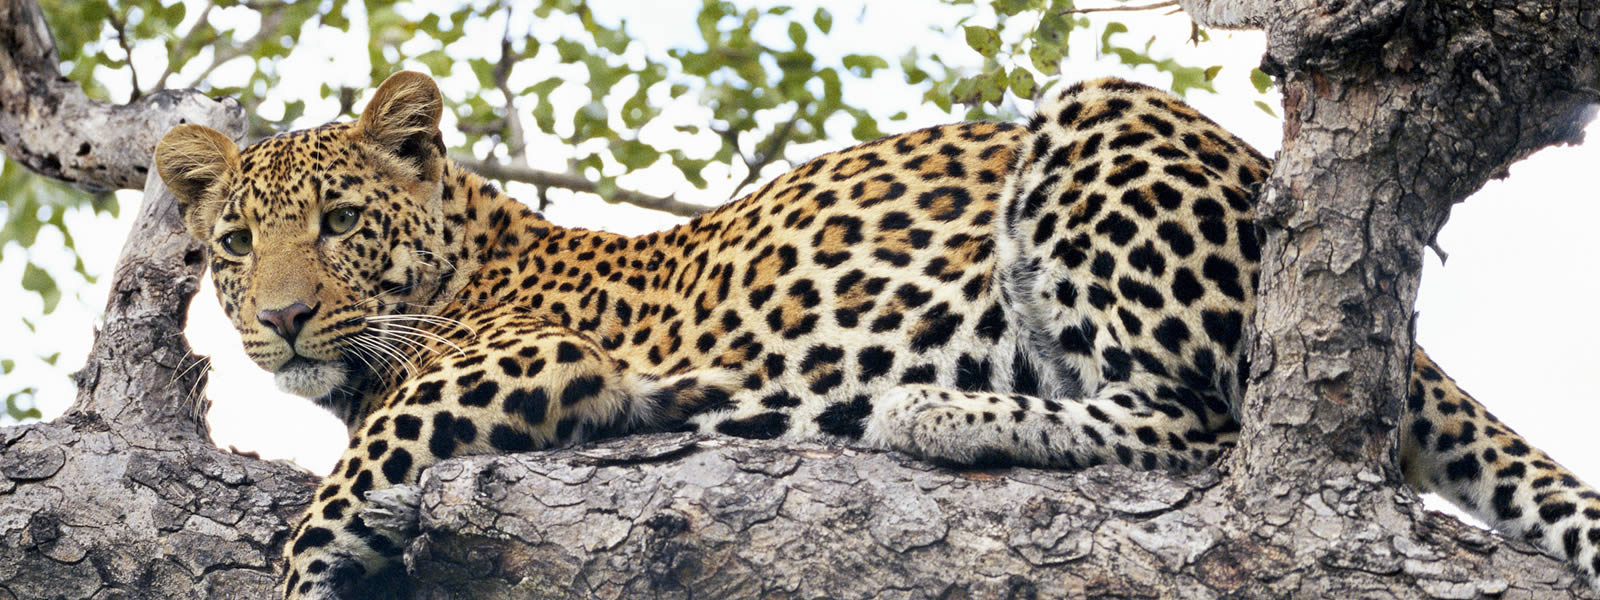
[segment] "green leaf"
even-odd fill
[[[652,146],[633,140],[627,140],[614,147],[613,156],[617,161],[630,170],[636,170],[647,167],[656,162],[661,153]]]
[[[1009,80],[1009,85],[1011,92],[1020,98],[1025,98],[1032,99],[1038,90],[1037,85],[1032,73],[1026,69],[1018,68],[1011,72]]]
[[[794,46],[797,50],[803,48],[807,40],[807,33],[803,25],[798,22],[790,22],[788,28],[788,37],[793,42]]]
[[[1254,103],[1258,108],[1267,114],[1275,118],[1279,116],[1277,114],[1272,108],[1272,107],[1263,101],[1257,100]]]
[[[702,173],[707,165],[713,161],[698,159],[690,159],[678,151],[672,151],[671,160],[673,164],[683,175],[688,181],[698,189],[704,189],[708,183]]]
[[[989,76],[983,77],[978,80],[978,90],[981,95],[981,101],[996,104],[1003,100],[1005,88],[1009,81],[1007,74],[1003,70]]]
[[[1001,42],[1000,36],[994,29],[978,26],[964,26],[965,38],[969,46],[985,57],[992,57],[998,52]]]
[[[0,374],[10,374],[15,367],[15,361],[11,359],[0,359]]]
[[[1029,58],[1035,69],[1046,75],[1057,75],[1060,71],[1060,64],[1063,58],[1065,46],[1044,43],[1036,40],[1029,51]]]
[[[950,112],[953,105],[952,100],[952,95],[948,93],[944,93],[936,89],[929,89],[923,96],[924,100],[931,102],[941,110],[947,113]]]
[[[1213,81],[1223,67],[1220,65],[1215,65],[1204,70],[1205,81]]]
[[[468,65],[476,78],[479,88],[486,91],[495,88],[497,85],[494,74],[495,65],[488,60],[481,58],[472,58],[467,61]]]
[[[342,31],[349,31],[350,22],[343,14],[343,6],[347,3],[341,0],[334,3],[332,10],[325,12],[322,16],[322,22],[327,25]],[[184,6],[181,2],[176,6]]]
[[[61,297],[61,293],[53,277],[46,271],[36,266],[31,261],[24,266],[24,271],[21,282],[23,289],[35,292],[40,296],[44,304],[43,312],[47,314],[52,313]]]
[[[872,116],[865,111],[855,110],[850,111],[856,119],[856,123],[851,132],[852,136],[857,140],[862,141],[875,139],[883,136],[883,133],[878,129],[876,121]]]
[[[826,34],[830,33],[833,20],[831,13],[825,8],[818,7],[813,17],[813,22],[821,33]]]
[[[1129,31],[1128,27],[1122,23],[1118,22],[1108,22],[1102,32],[1101,41],[1101,45],[1108,50],[1111,46],[1110,39],[1113,35],[1120,33],[1125,33]]]
[[[1250,73],[1250,81],[1259,93],[1265,93],[1274,83],[1271,77],[1259,68],[1253,68]]]
[[[1037,2],[1030,0],[993,0],[993,8],[997,14],[1008,16],[1013,16],[1018,14],[1025,10],[1037,8]]]
[[[580,43],[564,39],[559,39],[554,42],[561,62],[566,63],[576,63],[589,56],[587,49]]]
[[[304,115],[306,104],[304,100],[294,100],[285,103],[284,114],[282,120],[285,122],[292,122]]]
[[[865,78],[871,77],[876,70],[889,68],[889,63],[884,58],[872,55],[854,54],[846,54],[842,60],[843,66],[857,76]]]
[[[24,409],[17,398],[26,396],[30,398],[35,394],[36,390],[32,387],[28,387],[8,395],[6,399],[6,414],[13,419],[19,421],[27,419],[37,419],[42,417],[42,413],[36,408],[31,407]]]

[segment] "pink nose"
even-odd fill
[[[297,302],[285,308],[272,310],[263,310],[258,313],[258,321],[274,331],[283,339],[292,344],[301,329],[316,311],[316,307],[309,307],[302,303]]]

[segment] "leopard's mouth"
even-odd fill
[[[347,380],[348,372],[342,361],[317,360],[299,356],[295,356],[281,366],[274,374],[274,380],[278,388],[285,392],[308,398],[316,398],[327,394]]]

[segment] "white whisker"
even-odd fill
[[[369,331],[372,331],[374,339],[383,341],[398,350],[402,350],[398,344],[405,344],[407,348],[426,351],[434,355],[440,354],[440,350],[422,342],[408,337],[399,336],[397,332],[374,329]]]
[[[388,334],[422,338],[438,342],[448,346],[454,350],[459,354],[464,354],[464,351],[457,345],[444,337],[429,331],[414,327],[390,322],[382,323],[384,333]]]
[[[364,317],[369,322],[389,323],[399,321],[413,321],[417,322],[463,329],[469,332],[475,338],[478,334],[475,328],[458,320],[435,315],[421,314],[396,314],[394,315],[375,315]]]
[[[415,376],[415,367],[409,359],[402,353],[383,340],[371,337],[364,333],[350,338],[351,342],[360,344],[368,349],[392,358],[399,364],[405,368],[408,376]]]
[[[380,369],[369,360],[362,348],[354,346],[348,346],[344,349],[350,354],[362,362],[371,371],[375,374],[382,375],[383,373]]]

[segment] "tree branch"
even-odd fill
[[[239,138],[245,130],[245,116],[238,102],[212,100],[194,91],[160,91],[123,106],[90,101],[75,84],[60,77],[52,39],[33,0],[0,1],[0,40],[9,52],[0,55],[0,130],[10,157],[33,169],[98,191],[142,184],[147,192],[114,273],[104,321],[84,367],[73,376],[79,387],[77,402],[55,421],[0,429],[0,497],[0,576],[0,598],[197,597],[262,598],[272,594],[283,531],[308,502],[313,476],[283,463],[270,463],[217,450],[204,422],[206,359],[193,355],[183,335],[184,318],[206,264],[206,249],[187,235],[179,222],[176,200],[148,166],[156,140],[176,123],[200,123]]]
[[[1292,391],[1261,373],[1299,368],[1308,352],[1349,362],[1360,352],[1393,352],[1396,333],[1346,309],[1310,310],[1276,303],[1287,315],[1349,315],[1350,322],[1297,329],[1298,338],[1256,354],[1244,443],[1222,468],[1183,478],[1106,466],[1075,473],[1026,469],[956,471],[885,453],[817,445],[656,435],[545,453],[447,460],[423,475],[419,538],[405,549],[424,597],[523,598],[903,596],[982,597],[1594,597],[1575,573],[1528,549],[1420,509],[1413,495],[1397,492],[1378,438],[1396,409],[1365,390],[1329,400],[1303,381]],[[203,369],[182,343],[182,320],[205,254],[179,230],[171,196],[146,174],[149,195],[116,273],[106,324],[83,371],[78,402],[61,420],[0,430],[0,597],[267,597],[288,522],[306,505],[314,478],[285,465],[231,455],[212,448],[197,417],[206,404],[188,392],[203,383]],[[1383,214],[1366,213],[1369,234],[1263,248],[1279,282],[1306,264],[1336,265],[1360,279],[1346,287],[1389,286],[1374,310],[1409,310],[1411,264],[1380,272],[1348,261],[1351,243],[1409,247],[1415,257],[1425,236],[1395,241],[1416,230],[1437,230],[1438,203],[1450,203],[1510,161],[1552,140],[1572,139],[1575,86],[1596,87],[1591,47],[1542,64],[1579,69],[1560,83],[1514,67],[1543,56],[1511,41],[1443,46],[1513,61],[1448,72],[1463,79],[1450,97],[1396,85],[1376,95],[1336,73],[1291,73],[1285,95],[1291,137],[1279,170],[1300,174],[1299,185],[1273,184],[1260,219],[1270,227],[1309,221],[1293,209],[1338,206],[1321,195],[1344,190],[1388,207]],[[35,106],[7,117],[32,85],[59,79],[52,42],[31,0],[0,3],[0,40],[12,52],[0,56],[0,133],[10,145],[18,118],[44,115],[39,131],[72,127],[67,114]],[[183,118],[238,135],[244,123],[236,104],[212,103],[209,116],[184,116],[183,106],[205,106],[195,94],[172,93],[172,112],[150,112],[116,125],[159,132]],[[489,176],[588,192],[597,188],[582,177],[504,167],[467,159],[462,164]],[[1418,46],[1380,44],[1387,69],[1463,64]],[[1364,120],[1377,112],[1407,99],[1451,100],[1400,110],[1401,120],[1332,127],[1358,107]],[[1383,162],[1377,185],[1351,170],[1351,155],[1316,158],[1319,147]],[[135,140],[86,108],[69,116],[93,121],[75,131]],[[1287,282],[1308,288],[1348,282],[1320,273]],[[1485,103],[1480,83],[1506,96],[1504,106]],[[1371,131],[1400,140],[1398,150],[1373,143]],[[1397,202],[1432,202],[1428,210],[1393,211]],[[1285,246],[1311,257],[1298,263],[1280,259]],[[1508,23],[1489,32],[1504,36],[1518,28]],[[1296,232],[1319,235],[1325,227],[1301,226]],[[108,172],[139,166],[106,162]],[[1424,216],[1395,225],[1395,214]],[[1304,64],[1331,64],[1307,53]],[[1484,110],[1458,111],[1463,101]]]
[[[1178,5],[1177,0],[1170,0],[1141,5],[1129,5],[1110,7],[1082,8],[1076,8],[1063,11],[1061,14],[1079,14],[1105,12],[1128,12],[1152,10],[1174,6]]]
[[[282,11],[274,5],[256,9],[261,12],[261,20],[257,32],[249,39],[220,50],[215,50],[211,61],[195,78],[195,82],[203,81],[217,68],[223,64],[241,56],[245,56],[266,38],[280,33],[277,29],[282,23],[284,19]]]
[[[747,174],[735,187],[730,199],[738,198],[746,187],[759,181],[762,169],[780,157],[782,149],[792,134],[794,129],[803,118],[803,112],[806,107],[802,104],[797,106],[794,115],[780,126],[779,130],[770,135],[764,148],[757,148],[754,158],[746,157],[740,152],[741,159],[747,168]],[[736,151],[738,151],[737,132],[717,132],[726,139],[730,139]]]
[[[1229,29],[1260,29],[1266,21],[1267,15],[1273,11],[1275,5],[1285,10],[1291,10],[1291,4],[1306,4],[1300,0],[1281,0],[1275,3],[1258,0],[1178,0],[1178,4],[1190,17],[1196,23],[1205,27]]]
[[[76,83],[61,77],[55,45],[42,14],[34,2],[15,1],[0,3],[0,46],[8,50],[0,54],[0,147],[8,158],[37,173],[71,183],[90,192],[142,187],[155,143],[164,130],[153,130],[144,123],[151,113],[168,114],[189,100],[186,94],[148,94],[126,105],[113,105],[89,99]]]
[[[131,80],[131,93],[129,98],[130,102],[138,99],[143,95],[138,80],[137,71],[134,67],[132,56],[132,45],[127,36],[124,15],[113,9],[109,12],[108,20],[116,34],[118,45],[123,50]]]
[[[587,193],[599,194],[598,187],[591,181],[579,175],[558,173],[485,161],[458,154],[452,154],[451,159],[466,168],[480,175],[494,179],[522,182],[542,187],[552,187]],[[679,201],[672,196],[659,197],[628,190],[619,189],[607,200],[626,203],[679,216],[694,216],[712,207]]]
[[[152,91],[166,89],[167,80],[185,63],[179,61],[187,61],[188,53],[198,39],[200,32],[206,28],[208,17],[214,5],[213,1],[207,0],[195,23],[183,38],[179,40],[167,57],[168,63],[152,88]]]
[[[1409,502],[1370,521],[1344,518],[1326,504],[1308,503],[1272,522],[1236,518],[1235,503],[1213,470],[1182,478],[1110,465],[1077,472],[1023,469],[961,471],[937,468],[903,455],[819,445],[668,434],[634,437],[570,449],[520,455],[455,459],[429,469],[420,485],[421,535],[406,551],[419,588],[415,596],[505,600],[535,596],[551,598],[873,598],[877,597],[1056,598],[1470,598],[1486,595],[1526,598],[1588,598],[1575,574],[1524,546],[1502,545],[1483,532]],[[1328,498],[1346,498],[1359,485],[1352,480],[1323,488]],[[1383,536],[1380,527],[1413,533]]]

